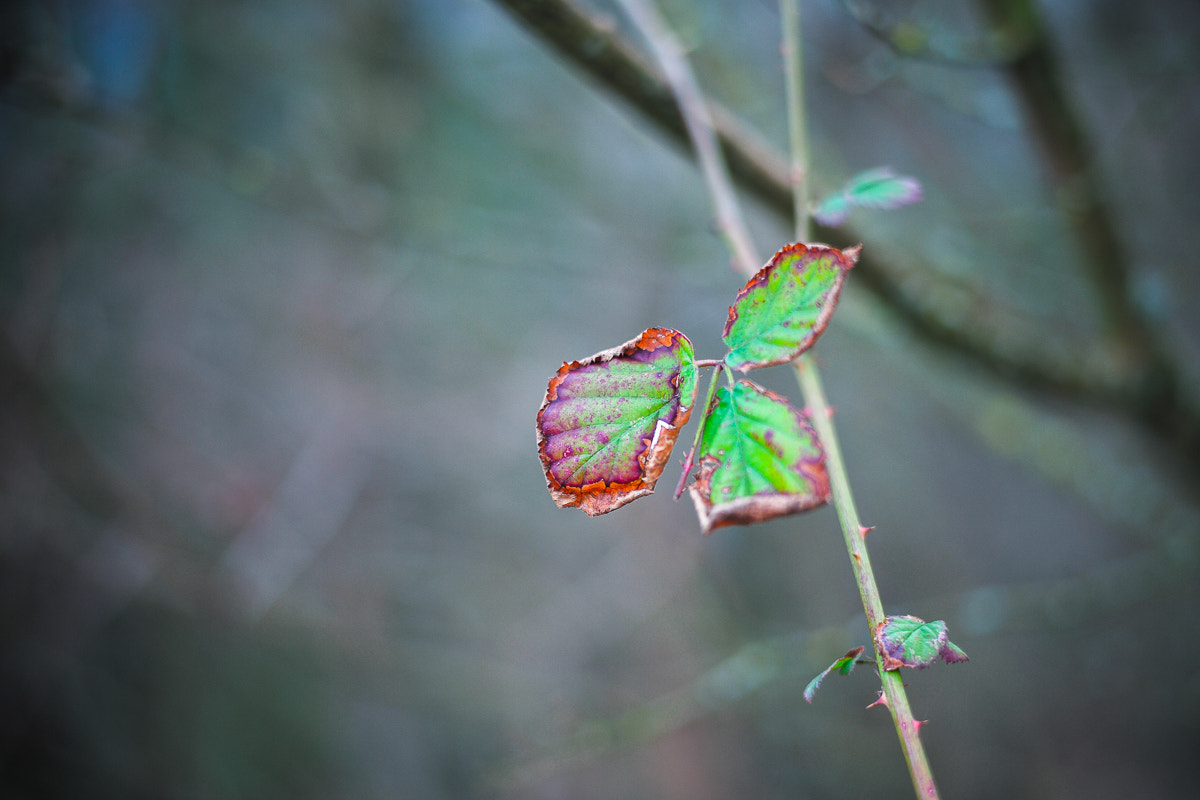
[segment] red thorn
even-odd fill
[[[861,563],[862,559],[860,554],[856,553],[852,553],[853,557],[857,563]]]
[[[878,706],[888,707],[889,705],[887,700],[882,690],[879,690],[877,699],[867,706],[867,708]]]
[[[827,406],[826,413],[828,418],[833,418],[836,412],[836,406]]]
[[[867,534],[875,529],[875,526],[865,526],[859,525],[859,532],[862,537],[865,538]]]
[[[927,724],[928,720],[914,720],[914,731],[919,732],[922,727]]]

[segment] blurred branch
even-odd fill
[[[686,131],[713,205],[718,226],[734,259],[734,268],[748,277],[754,275],[762,265],[760,257],[756,254],[738,204],[734,188],[730,180],[707,103],[687,63],[682,47],[668,29],[655,8],[637,0],[621,0],[622,5],[657,55],[657,61],[664,71],[675,102],[684,119]]]
[[[666,78],[631,44],[616,29],[615,21],[587,9],[574,0],[495,0],[530,28],[567,60],[575,64],[618,96],[622,97],[684,147],[690,150],[687,129]],[[786,178],[786,160],[754,131],[736,119],[732,113],[709,101],[708,109],[730,171],[735,181],[775,208],[790,208],[791,188]]]
[[[101,525],[110,525],[125,517],[143,524],[155,518],[148,504],[99,460],[76,427],[59,409],[33,368],[27,365],[11,345],[7,337],[0,336],[0,406],[6,426],[13,425],[8,445],[18,444],[17,437],[33,443],[31,456],[36,466],[44,470],[66,497],[85,515]]]
[[[533,744],[534,750],[525,760],[498,765],[490,779],[499,787],[513,791],[574,765],[595,761],[610,754],[659,739],[740,700],[785,677],[796,687],[797,703],[805,681],[828,663],[827,653],[845,651],[862,631],[862,618],[857,616],[846,624],[764,638],[746,644],[683,686],[609,718],[586,720],[571,735]]]
[[[61,410],[35,368],[13,348],[7,336],[0,336],[0,499],[6,510],[0,522],[0,568],[10,559],[18,571],[38,570],[41,557],[51,554],[51,564],[69,564],[65,572],[54,566],[56,584],[48,590],[54,601],[46,605],[35,603],[15,620],[53,643],[62,660],[55,663],[65,668],[150,580],[163,573],[162,542],[184,539],[169,519],[159,512],[143,491],[99,456],[71,418]],[[30,699],[39,711],[48,698],[40,694]],[[47,673],[51,684],[60,677],[56,666]]]
[[[1103,204],[1085,204],[1084,212],[1072,220],[1088,258],[1101,258],[1092,268],[1102,282],[1105,312],[1116,334],[1137,347],[1114,350],[1109,343],[1090,344],[1086,350],[1044,331],[977,291],[866,253],[855,268],[856,277],[924,337],[960,352],[1003,377],[1116,408],[1156,433],[1181,455],[1191,470],[1200,469],[1200,402],[1179,390],[1178,369],[1159,347],[1148,347],[1149,329],[1129,299],[1127,271]],[[615,22],[581,6],[576,0],[496,0],[564,57],[638,110],[689,152],[686,127],[665,78],[616,29]],[[776,212],[790,218],[793,208],[786,160],[729,111],[711,100],[706,103],[733,179]],[[1056,78],[1037,90],[1037,72],[1055,68],[1043,36],[1010,67],[1037,94],[1037,106],[1046,126],[1062,124],[1053,106],[1062,93]],[[841,248],[861,241],[853,229],[816,227],[816,237]],[[1054,140],[1068,152],[1082,153],[1072,142],[1083,142],[1076,123],[1056,132]],[[1064,172],[1076,177],[1074,185],[1096,192],[1099,184],[1085,172]],[[1005,25],[1019,26],[1012,15],[1027,5],[1005,10]],[[1107,231],[1094,241],[1085,234],[1094,224]]]
[[[1108,203],[1103,180],[1079,118],[1061,80],[1061,71],[1049,34],[1032,0],[985,0],[985,8],[998,28],[1017,26],[1028,32],[1028,47],[1003,66],[1023,106],[1031,134],[1041,148],[1060,214],[1070,227],[1097,292],[1108,336],[1117,350],[1117,357],[1142,374],[1142,385],[1135,401],[1144,415],[1158,414],[1177,406],[1179,372],[1160,346],[1148,321],[1133,298],[1130,283],[1130,261]]]
[[[907,58],[924,60],[950,66],[973,68],[993,68],[1013,61],[1028,50],[1033,32],[1028,18],[1018,14],[998,15],[994,18],[991,30],[972,37],[940,37],[926,26],[897,14],[895,5],[842,0],[841,5],[865,30],[890,47],[897,55]]]

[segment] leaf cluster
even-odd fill
[[[783,247],[738,293],[728,313],[722,337],[729,350],[720,362],[697,362],[690,339],[676,329],[650,328],[629,342],[579,361],[565,362],[550,381],[537,418],[537,444],[551,496],[560,507],[578,507],[590,515],[604,514],[651,493],[667,462],[681,428],[688,422],[694,405],[700,365],[715,367],[693,448],[686,458],[681,487],[693,476],[689,490],[705,533],[725,525],[755,522],[810,509],[829,501],[830,488],[822,446],[806,414],[778,395],[746,379],[733,381],[730,370],[743,372],[789,362],[812,347],[825,328],[837,304],[847,274],[857,261],[861,246],[842,250],[824,245],[796,243]],[[715,379],[725,369],[729,385],[717,388]]]

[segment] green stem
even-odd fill
[[[793,365],[813,423],[824,450],[834,503],[861,598],[868,626],[872,635],[885,618],[885,614],[866,545],[866,529],[861,525],[841,452],[838,438],[815,361],[806,353],[796,360]],[[883,656],[876,645],[876,662],[882,685],[883,695],[897,731],[917,796],[921,798],[938,798],[938,792],[918,731],[920,724],[913,715],[899,670],[883,670]]]
[[[816,364],[808,352],[793,362],[799,384],[819,438],[823,445],[834,503],[872,637],[886,617],[866,545],[866,530],[860,522],[831,413]],[[801,19],[796,0],[780,0],[784,41],[784,51],[792,158],[791,172],[793,184],[796,235],[799,241],[807,241],[809,228],[807,177],[808,160],[806,128],[804,117]],[[876,659],[884,696],[898,734],[918,798],[938,798],[938,792],[919,735],[919,724],[913,716],[899,671],[883,669],[884,660],[876,645]]]
[[[784,57],[790,152],[791,161],[789,172],[792,189],[794,212],[793,217],[797,241],[807,242],[810,236],[809,193],[807,126],[804,121],[805,111],[802,28],[797,0],[781,0],[780,8],[783,33],[783,53]]]
[[[680,479],[674,494],[674,499],[678,500],[681,496],[690,473],[694,464],[694,456],[700,444],[703,432],[707,418],[717,386],[717,380],[725,365],[723,361],[717,361],[713,363],[714,369],[710,379],[709,386],[696,427],[696,431],[693,444],[685,459],[684,466]]]

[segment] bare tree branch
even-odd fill
[[[986,0],[985,8],[998,27],[1016,26],[1028,32],[1028,47],[1003,66],[1021,102],[1034,140],[1040,145],[1060,215],[1066,221],[1082,254],[1103,314],[1109,346],[1121,369],[1131,377],[1123,398],[1130,412],[1152,429],[1173,441],[1189,459],[1193,468],[1200,467],[1200,409],[1195,398],[1184,397],[1181,385],[1181,370],[1134,299],[1130,280],[1131,261],[1110,207],[1104,181],[1081,120],[1062,81],[1054,45],[1033,0]]]
[[[868,32],[884,43],[901,57],[968,69],[1000,67],[1019,57],[1029,48],[1033,33],[1026,18],[1019,15],[993,16],[991,29],[974,35],[948,37],[938,35],[911,17],[912,6],[905,4],[874,4],[843,0],[840,5]]]

